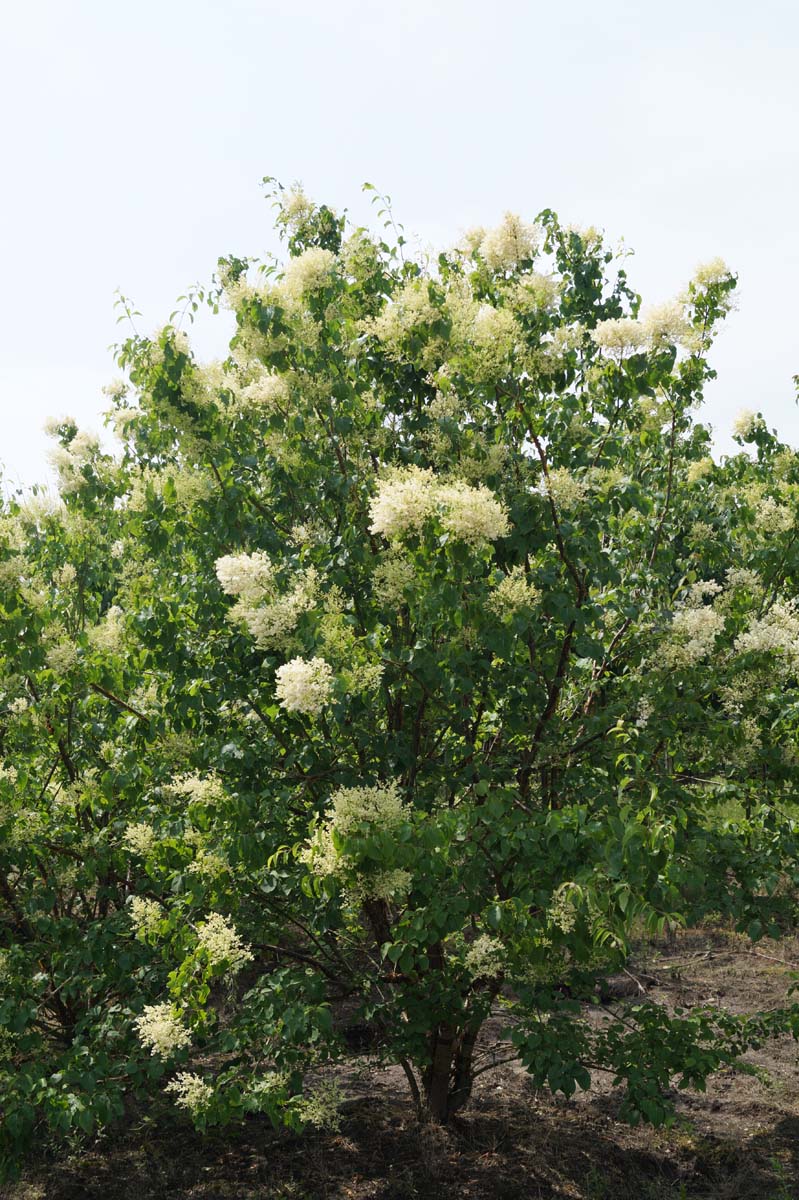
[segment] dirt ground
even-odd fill
[[[619,1096],[607,1083],[567,1101],[535,1089],[515,1062],[477,1079],[473,1101],[454,1127],[445,1131],[420,1126],[414,1121],[401,1071],[355,1068],[340,1080],[349,1098],[339,1133],[277,1133],[261,1121],[203,1137],[165,1112],[143,1118],[126,1130],[109,1135],[69,1157],[35,1165],[22,1182],[7,1189],[7,1200],[429,1200],[728,1200],[799,1200],[799,1045],[784,1037],[747,1056],[756,1073],[725,1071],[709,1082],[707,1094],[679,1093],[676,1124],[670,1129],[631,1128],[617,1120]],[[619,991],[685,1006],[711,1001],[737,1012],[781,1006],[799,963],[799,936],[752,946],[744,939],[719,929],[680,933],[673,943],[640,946],[627,975],[618,980]]]

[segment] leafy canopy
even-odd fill
[[[124,1096],[166,1091],[201,1126],[259,1112],[296,1127],[320,1119],[336,1100],[320,1083],[326,1063],[364,1053],[403,1066],[417,1107],[442,1121],[466,1102],[476,1073],[515,1052],[536,1082],[570,1094],[602,1068],[624,1085],[628,1116],[663,1121],[669,1084],[702,1087],[707,1074],[771,1033],[796,1026],[797,1010],[735,1018],[709,1009],[671,1014],[645,1001],[591,1023],[581,1007],[626,960],[631,937],[720,915],[756,939],[794,919],[798,612],[796,606],[798,457],[750,413],[738,420],[740,453],[717,464],[707,429],[697,421],[715,330],[730,308],[735,279],[719,260],[701,267],[676,301],[641,312],[621,257],[595,231],[564,227],[548,209],[530,224],[512,216],[434,258],[413,257],[381,197],[376,235],[270,180],[286,262],[222,258],[213,284],[186,296],[182,315],[148,338],[123,300],[129,334],[117,354],[127,379],[108,388],[121,454],[113,458],[68,418],[52,423],[60,494],[13,495],[0,515],[0,971],[0,1098],[7,1163],[39,1137],[87,1132],[122,1116]],[[236,327],[225,362],[198,363],[183,324],[204,303],[234,312]],[[504,1051],[476,1042],[483,1021],[499,1005],[508,1017]]]

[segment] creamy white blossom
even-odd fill
[[[210,963],[215,966],[227,966],[231,973],[236,973],[253,960],[252,950],[242,942],[238,933],[228,918],[219,913],[212,912],[197,930],[198,946],[205,951]]]
[[[301,615],[312,608],[316,602],[318,586],[317,573],[312,566],[298,573],[283,595],[275,594],[269,602],[256,605],[240,600],[229,613],[232,620],[241,619],[259,646],[266,648],[283,648],[287,647]]]
[[[515,269],[522,261],[530,259],[535,255],[541,233],[535,225],[523,222],[519,216],[508,212],[499,226],[485,234],[480,243],[480,253],[490,269],[503,272]]]
[[[740,653],[753,652],[775,654],[786,659],[789,665],[799,665],[799,604],[794,600],[789,601],[778,601],[761,617],[753,618],[748,628],[736,638],[735,649]]]
[[[370,532],[379,533],[391,540],[399,538],[407,534],[420,532],[424,524],[434,513],[438,515],[444,529],[453,536],[470,544],[479,545],[506,535],[509,530],[506,508],[485,485],[474,487],[457,480],[449,482],[440,481],[430,470],[410,467],[395,472],[379,482],[377,492],[370,502]]]
[[[436,508],[436,481],[432,470],[411,466],[402,470],[398,470],[379,482],[377,492],[370,502],[370,533],[381,534],[390,540],[410,533],[418,533]]]
[[[525,568],[521,565],[517,565],[494,587],[487,600],[486,607],[500,617],[506,617],[535,607],[540,599],[540,593],[533,583],[528,580]]]
[[[612,354],[622,354],[641,348],[647,341],[647,330],[641,322],[630,318],[615,318],[599,322],[595,328],[590,331],[591,338],[597,347]]]
[[[686,474],[686,479],[689,484],[693,484],[709,476],[712,472],[715,465],[713,459],[709,457],[705,457],[701,459],[692,461],[689,465]]]
[[[572,881],[565,881],[554,890],[547,913],[548,921],[563,933],[567,934],[573,931],[577,923],[578,911],[583,895],[581,887]]]
[[[74,643],[67,640],[61,640],[49,645],[45,652],[45,660],[48,668],[58,675],[64,675],[74,668],[78,660],[78,650]]]
[[[293,1103],[294,1110],[304,1124],[316,1128],[337,1131],[340,1127],[341,1121],[339,1110],[344,1098],[337,1080],[329,1080],[318,1083],[308,1094],[297,1098]]]
[[[59,488],[62,495],[72,495],[87,485],[88,481],[85,470],[99,452],[99,438],[94,434],[84,431],[78,431],[70,438],[67,444],[56,447],[49,452],[49,460],[57,474]],[[50,432],[57,432],[57,427]]]
[[[318,657],[307,660],[297,656],[276,670],[276,694],[280,705],[288,711],[305,713],[311,715],[318,715],[330,699],[333,687],[333,670],[326,661]]]
[[[214,772],[204,775],[189,772],[177,777],[164,788],[167,794],[184,799],[190,803],[207,806],[219,804],[225,800],[225,793],[223,784]]]
[[[405,284],[391,299],[377,317],[363,322],[362,328],[377,338],[387,352],[396,359],[402,360],[406,353],[406,343],[410,335],[428,329],[443,319],[447,313],[430,297],[430,286],[427,281],[415,279]],[[442,344],[438,339],[434,339],[421,353],[424,365],[430,367],[438,365],[443,354]]]
[[[274,575],[274,567],[267,555],[260,550],[250,554],[228,555],[217,559],[215,566],[217,577],[224,591],[228,594],[250,601],[258,601],[266,594],[272,583]]]
[[[109,653],[118,653],[123,649],[124,633],[124,612],[119,606],[115,605],[109,608],[101,621],[87,632],[93,648]]]
[[[786,532],[793,527],[796,517],[796,509],[788,504],[782,504],[772,496],[764,496],[755,504],[755,523],[760,532],[768,534],[778,534]]]
[[[280,195],[280,210],[282,219],[286,226],[293,232],[300,228],[312,215],[314,211],[314,204],[305,193],[300,183],[295,183]]]
[[[398,903],[406,898],[411,889],[413,881],[412,876],[408,871],[400,868],[394,868],[370,873],[362,877],[360,884],[360,890],[366,898]]]
[[[481,380],[486,381],[507,374],[512,357],[523,340],[522,330],[512,311],[507,307],[498,308],[487,304],[481,304],[474,309],[472,321],[462,319],[455,322],[453,332],[466,346],[473,359],[473,370]],[[462,317],[468,318],[471,314],[463,312]]]
[[[283,286],[290,296],[298,297],[318,291],[330,284],[337,262],[336,257],[331,251],[318,247],[311,247],[288,261],[284,275]]]
[[[697,287],[704,289],[710,286],[724,281],[730,277],[731,273],[729,268],[722,258],[717,257],[709,261],[698,265],[694,272],[693,281]]]
[[[482,545],[508,535],[509,525],[506,507],[483,485],[475,487],[459,482],[449,485],[441,485],[438,490],[437,501],[442,508],[441,523],[444,529],[456,538],[474,546]]]
[[[102,391],[110,400],[117,400],[122,398],[127,394],[128,386],[126,382],[120,378],[116,378],[102,387]]]
[[[722,587],[713,580],[692,585],[686,598],[673,612],[669,637],[661,648],[661,658],[665,665],[675,668],[690,667],[708,658],[713,651],[717,638],[724,626],[724,614],[711,604],[704,604],[704,598],[716,596]]]
[[[356,831],[361,824],[375,824],[385,828],[395,826],[404,819],[404,807],[399,785],[395,780],[384,784],[351,788],[340,788],[331,796],[332,810],[331,824],[344,839]]]
[[[216,575],[226,593],[239,599],[230,611],[230,619],[244,624],[259,645],[265,648],[286,648],[302,613],[312,608],[316,600],[318,584],[316,571],[311,566],[298,573],[281,594],[278,589],[275,568],[265,553],[259,551],[252,554],[225,556],[216,561]]]
[[[314,873],[321,876],[341,875],[353,871],[354,865],[346,852],[338,849],[333,839],[333,832],[345,842],[364,827],[374,826],[384,829],[394,829],[406,819],[401,791],[396,780],[383,784],[339,789],[330,797],[331,811],[328,820],[318,826],[302,857]],[[355,890],[361,896],[389,899],[402,895],[409,889],[411,880],[408,874],[400,869],[388,869],[381,871],[372,871],[359,879]]]
[[[151,853],[156,841],[156,835],[154,829],[145,822],[136,822],[128,825],[123,834],[122,842],[125,847],[134,853],[144,857]]]
[[[158,901],[133,894],[128,901],[128,908],[130,921],[136,933],[146,936],[155,934],[164,916],[164,908]]]
[[[585,500],[589,493],[589,487],[587,481],[576,476],[565,467],[551,468],[542,479],[538,489],[540,493],[551,497],[557,510],[562,510],[566,511],[578,508]]]
[[[678,344],[693,331],[690,323],[686,318],[683,306],[679,301],[671,301],[645,309],[641,316],[641,322],[647,342],[654,348],[672,344]]]
[[[291,391],[289,383],[284,376],[264,372],[241,390],[241,397],[244,401],[268,411],[284,408],[289,402],[291,398]]]
[[[742,409],[736,416],[733,423],[733,434],[744,442],[748,442],[752,440],[759,421],[758,417],[751,409]]]
[[[504,963],[504,948],[501,942],[497,939],[485,934],[477,937],[470,945],[464,957],[464,965],[469,973],[473,978],[494,978],[502,974]]]
[[[417,577],[412,563],[396,553],[392,553],[376,566],[372,579],[372,586],[375,597],[380,603],[394,607],[398,606],[406,602],[406,594],[413,586]]]
[[[206,1109],[214,1094],[213,1088],[197,1074],[186,1072],[180,1072],[175,1077],[165,1088],[165,1092],[174,1094],[176,1103],[194,1115]]]
[[[139,1039],[145,1048],[149,1048],[152,1054],[165,1058],[171,1057],[176,1052],[189,1046],[191,1041],[191,1034],[176,1014],[172,1005],[168,1002],[146,1006],[134,1022]]]

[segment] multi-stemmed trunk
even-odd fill
[[[440,1020],[427,1035],[428,1054],[426,1065],[421,1069],[418,1080],[410,1063],[405,1059],[402,1064],[420,1117],[443,1125],[467,1103],[471,1095],[474,1076],[473,1062],[475,1045],[482,1023],[482,1018],[460,1025]],[[390,940],[390,929],[385,901],[367,899],[362,907],[379,946]],[[444,971],[445,965],[443,947],[438,942],[428,950],[428,959],[432,970]],[[498,989],[498,983],[491,987],[492,999]]]
[[[421,1079],[422,1084],[421,1099],[422,1115],[438,1124],[444,1124],[467,1103],[471,1095],[473,1080],[473,1054],[479,1028],[456,1029],[450,1025],[442,1023],[430,1034],[430,1061],[423,1071]]]

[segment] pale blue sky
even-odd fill
[[[652,302],[671,298],[701,261],[721,254],[740,275],[740,300],[713,358],[719,372],[704,413],[726,451],[732,417],[742,407],[760,409],[785,438],[799,445],[799,418],[791,376],[799,371],[797,199],[799,195],[799,6],[789,0],[669,0],[668,4],[534,0],[283,0],[128,0],[7,0],[0,12],[0,100],[3,116],[0,230],[4,284],[0,293],[0,455],[9,479],[31,483],[45,474],[44,417],[70,411],[88,428],[101,429],[102,385],[117,373],[107,346],[118,337],[111,301],[117,286],[137,301],[145,330],[164,322],[187,283],[209,276],[220,253],[257,254],[275,246],[260,180],[265,173],[303,182],[309,194],[364,220],[370,211],[359,186],[368,179],[392,195],[397,218],[428,243],[452,242],[466,226],[496,222],[508,207],[528,217],[547,206],[569,221],[598,225],[636,250],[629,265],[633,284]],[[198,329],[200,351],[217,354],[224,343],[224,321]]]

